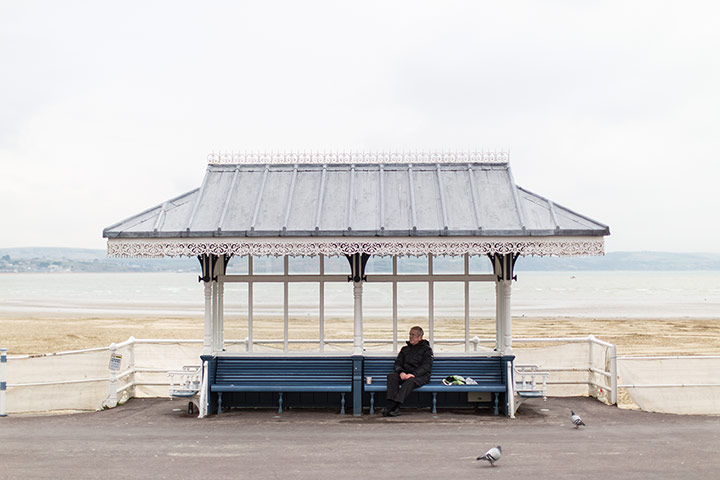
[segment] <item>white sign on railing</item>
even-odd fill
[[[116,372],[120,371],[122,359],[122,355],[114,353],[110,355],[109,370],[112,372]]]

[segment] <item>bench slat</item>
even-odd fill
[[[259,385],[243,384],[241,385],[215,385],[211,386],[211,391],[216,392],[301,392],[351,392],[351,386],[343,386],[321,385],[316,384],[312,385]]]

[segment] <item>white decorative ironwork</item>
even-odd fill
[[[425,238],[419,239],[393,239],[371,238],[344,239],[338,238],[281,239],[259,238],[217,239],[209,238],[187,239],[108,239],[108,255],[112,257],[155,257],[196,256],[205,254],[222,255],[284,256],[349,255],[360,253],[375,255],[461,255],[466,254],[477,255],[518,253],[522,255],[535,255],[580,256],[604,254],[604,241],[602,237],[591,237],[501,238],[497,237],[479,238],[464,237],[456,239]]]
[[[509,152],[501,151],[475,151],[435,152],[328,152],[252,153],[210,153],[207,158],[209,164],[372,164],[381,163],[385,164],[408,163],[505,163],[509,163]]]

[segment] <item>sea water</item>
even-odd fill
[[[720,318],[720,271],[688,272],[684,271],[658,272],[619,271],[539,272],[517,272],[517,281],[512,283],[512,316],[545,317],[560,316],[586,318]],[[10,314],[202,316],[204,311],[204,289],[196,275],[188,273],[0,273],[0,316]],[[463,318],[464,313],[464,286],[461,282],[434,283],[432,300],[435,316]],[[430,301],[430,290],[427,283],[399,283],[397,289],[399,314],[404,317],[427,317]],[[288,291],[289,313],[293,316],[317,316],[320,291],[317,283],[290,283]],[[392,315],[392,284],[368,282],[363,287],[363,312],[366,317],[387,317]],[[254,288],[254,315],[282,316],[284,292],[282,283],[255,283]],[[352,283],[325,283],[325,316],[353,317]],[[472,282],[470,286],[470,312],[472,316],[492,317],[495,313],[495,287],[493,282]],[[227,283],[224,295],[226,314],[247,315],[248,289],[246,284]]]

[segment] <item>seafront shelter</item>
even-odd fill
[[[108,240],[108,255],[118,257],[196,256],[199,260],[204,291],[204,354],[215,357],[226,357],[224,334],[224,285],[237,282],[247,284],[248,298],[246,356],[262,356],[254,351],[253,318],[253,284],[272,282],[283,284],[283,325],[282,351],[274,356],[296,358],[289,339],[288,286],[292,282],[319,283],[319,314],[317,356],[328,357],[324,320],[325,283],[353,282],[353,327],[346,340],[357,370],[352,390],[353,413],[360,414],[362,406],[362,359],[371,340],[363,336],[363,285],[370,282],[392,283],[392,339],[388,339],[394,353],[406,332],[398,332],[398,282],[425,282],[428,287],[428,312],[426,337],[432,345],[436,340],[434,318],[434,285],[439,282],[458,282],[464,285],[464,356],[478,356],[470,350],[470,282],[488,282],[495,285],[496,337],[494,350],[481,355],[512,358],[511,296],[515,262],[522,255],[547,255],[570,256],[603,254],[608,227],[515,184],[507,154],[500,152],[444,152],[436,153],[333,153],[211,154],[201,186],[106,228],[102,233]],[[272,256],[283,258],[282,274],[259,275],[254,272],[253,258]],[[399,274],[398,257],[427,256],[427,274]],[[319,257],[319,273],[292,274],[288,258],[300,256]],[[433,258],[446,255],[462,257],[463,273],[434,273]],[[388,273],[373,275],[365,273],[370,257],[386,257],[392,261]],[[347,274],[325,273],[325,259],[339,256],[347,259]],[[478,256],[489,258],[493,273],[471,273],[470,261]],[[244,274],[230,274],[227,268],[233,258],[246,257],[247,265]]]

